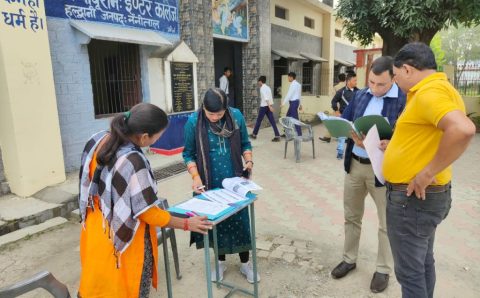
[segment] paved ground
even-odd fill
[[[255,166],[253,179],[264,188],[256,205],[257,234],[262,243],[271,244],[270,251],[277,250],[281,242],[293,248],[293,257],[287,253],[278,259],[272,253],[263,251],[259,260],[262,280],[260,284],[261,297],[400,297],[400,288],[393,277],[386,293],[374,295],[369,292],[370,279],[375,269],[377,222],[376,212],[372,199],[367,201],[357,270],[342,280],[334,280],[329,277],[329,272],[341,259],[343,240],[343,213],[342,196],[344,175],[342,162],[335,159],[335,142],[330,144],[315,142],[317,158],[312,160],[311,144],[302,144],[302,161],[295,164],[292,144],[286,158],[283,158],[284,143],[271,143],[272,131],[268,128],[260,131],[258,139],[253,141]],[[478,180],[478,166],[480,162],[480,135],[477,135],[468,151],[454,166],[453,196],[454,202],[449,217],[438,227],[435,252],[437,269],[436,297],[478,297],[480,274],[480,184]],[[78,260],[78,224],[70,223],[60,228],[5,247],[0,254],[0,287],[43,269],[51,270],[59,279],[68,284],[71,292],[76,293],[80,270]],[[202,252],[188,246],[187,233],[177,232],[181,258],[182,280],[174,282],[174,297],[206,297],[205,293]],[[188,175],[182,174],[159,183],[159,194],[168,198],[171,204],[184,199],[188,196],[191,181]],[[247,285],[238,272],[237,257],[232,256],[227,259],[229,269],[225,274],[226,279]],[[166,297],[164,283],[162,278],[158,292],[153,292],[152,297]],[[314,127],[316,136],[323,135],[323,127],[319,125]],[[223,296],[227,292],[214,289],[215,297]],[[42,297],[41,292],[36,292],[28,297]],[[158,270],[163,278],[163,267],[161,263]]]

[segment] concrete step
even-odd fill
[[[37,225],[55,217],[67,217],[71,211],[78,207],[77,196],[72,194],[63,193],[55,188],[48,188],[36,194],[35,197],[26,198],[22,198],[11,195],[0,198],[0,236],[4,235],[29,226]]]
[[[17,241],[29,236],[42,232],[61,225],[69,221],[62,217],[54,217],[56,218],[49,219],[44,222],[39,224],[26,227],[7,234],[0,237],[0,247],[7,244]]]

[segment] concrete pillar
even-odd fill
[[[326,95],[333,93],[334,62],[334,44],[335,16],[331,14],[323,14],[323,26],[322,53],[322,57],[328,60],[328,62],[322,64],[322,68],[327,67],[329,71],[323,71],[322,74],[321,83],[323,87],[321,88],[328,94],[321,94]]]
[[[47,186],[61,182],[65,180],[64,164],[51,61],[43,0],[38,0],[39,7],[21,3],[0,1],[0,10],[3,15],[0,21],[0,140],[6,177],[13,192],[21,196],[29,196]]]

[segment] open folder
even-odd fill
[[[251,192],[263,189],[252,181],[241,177],[234,177],[232,178],[227,178],[222,181],[223,188],[219,188],[207,191],[192,198],[169,208],[168,211],[179,214],[197,214],[207,216],[209,220],[215,220],[231,212],[235,211],[238,207],[243,205],[256,197],[257,196]]]
[[[320,118],[329,132],[331,136],[336,137],[350,137],[352,130],[356,132],[359,136],[366,135],[371,128],[376,124],[379,135],[381,139],[388,139],[392,137],[393,132],[391,127],[389,123],[383,116],[377,115],[369,115],[357,118],[353,123],[346,119],[339,117],[332,116],[328,116],[323,113],[318,113],[319,118]]]

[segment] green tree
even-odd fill
[[[480,26],[469,28],[460,25],[458,28],[451,27],[441,32],[442,38],[442,48],[445,53],[445,57],[446,63],[453,65],[455,74],[454,81],[454,85],[458,86],[459,80],[468,64],[476,60],[480,60],[480,44],[478,40],[480,37]]]
[[[480,24],[480,0],[339,0],[337,16],[344,20],[346,36],[352,41],[357,40],[365,46],[371,43],[376,32],[383,38],[383,55],[395,55],[404,44],[413,41],[418,41],[429,44],[434,35],[441,29],[462,24],[467,27]]]
[[[443,66],[446,62],[445,56],[445,52],[442,48],[442,37],[441,32],[438,32],[432,39],[430,43],[430,46],[435,55],[436,63],[437,61],[438,70],[441,71],[443,70]]]

